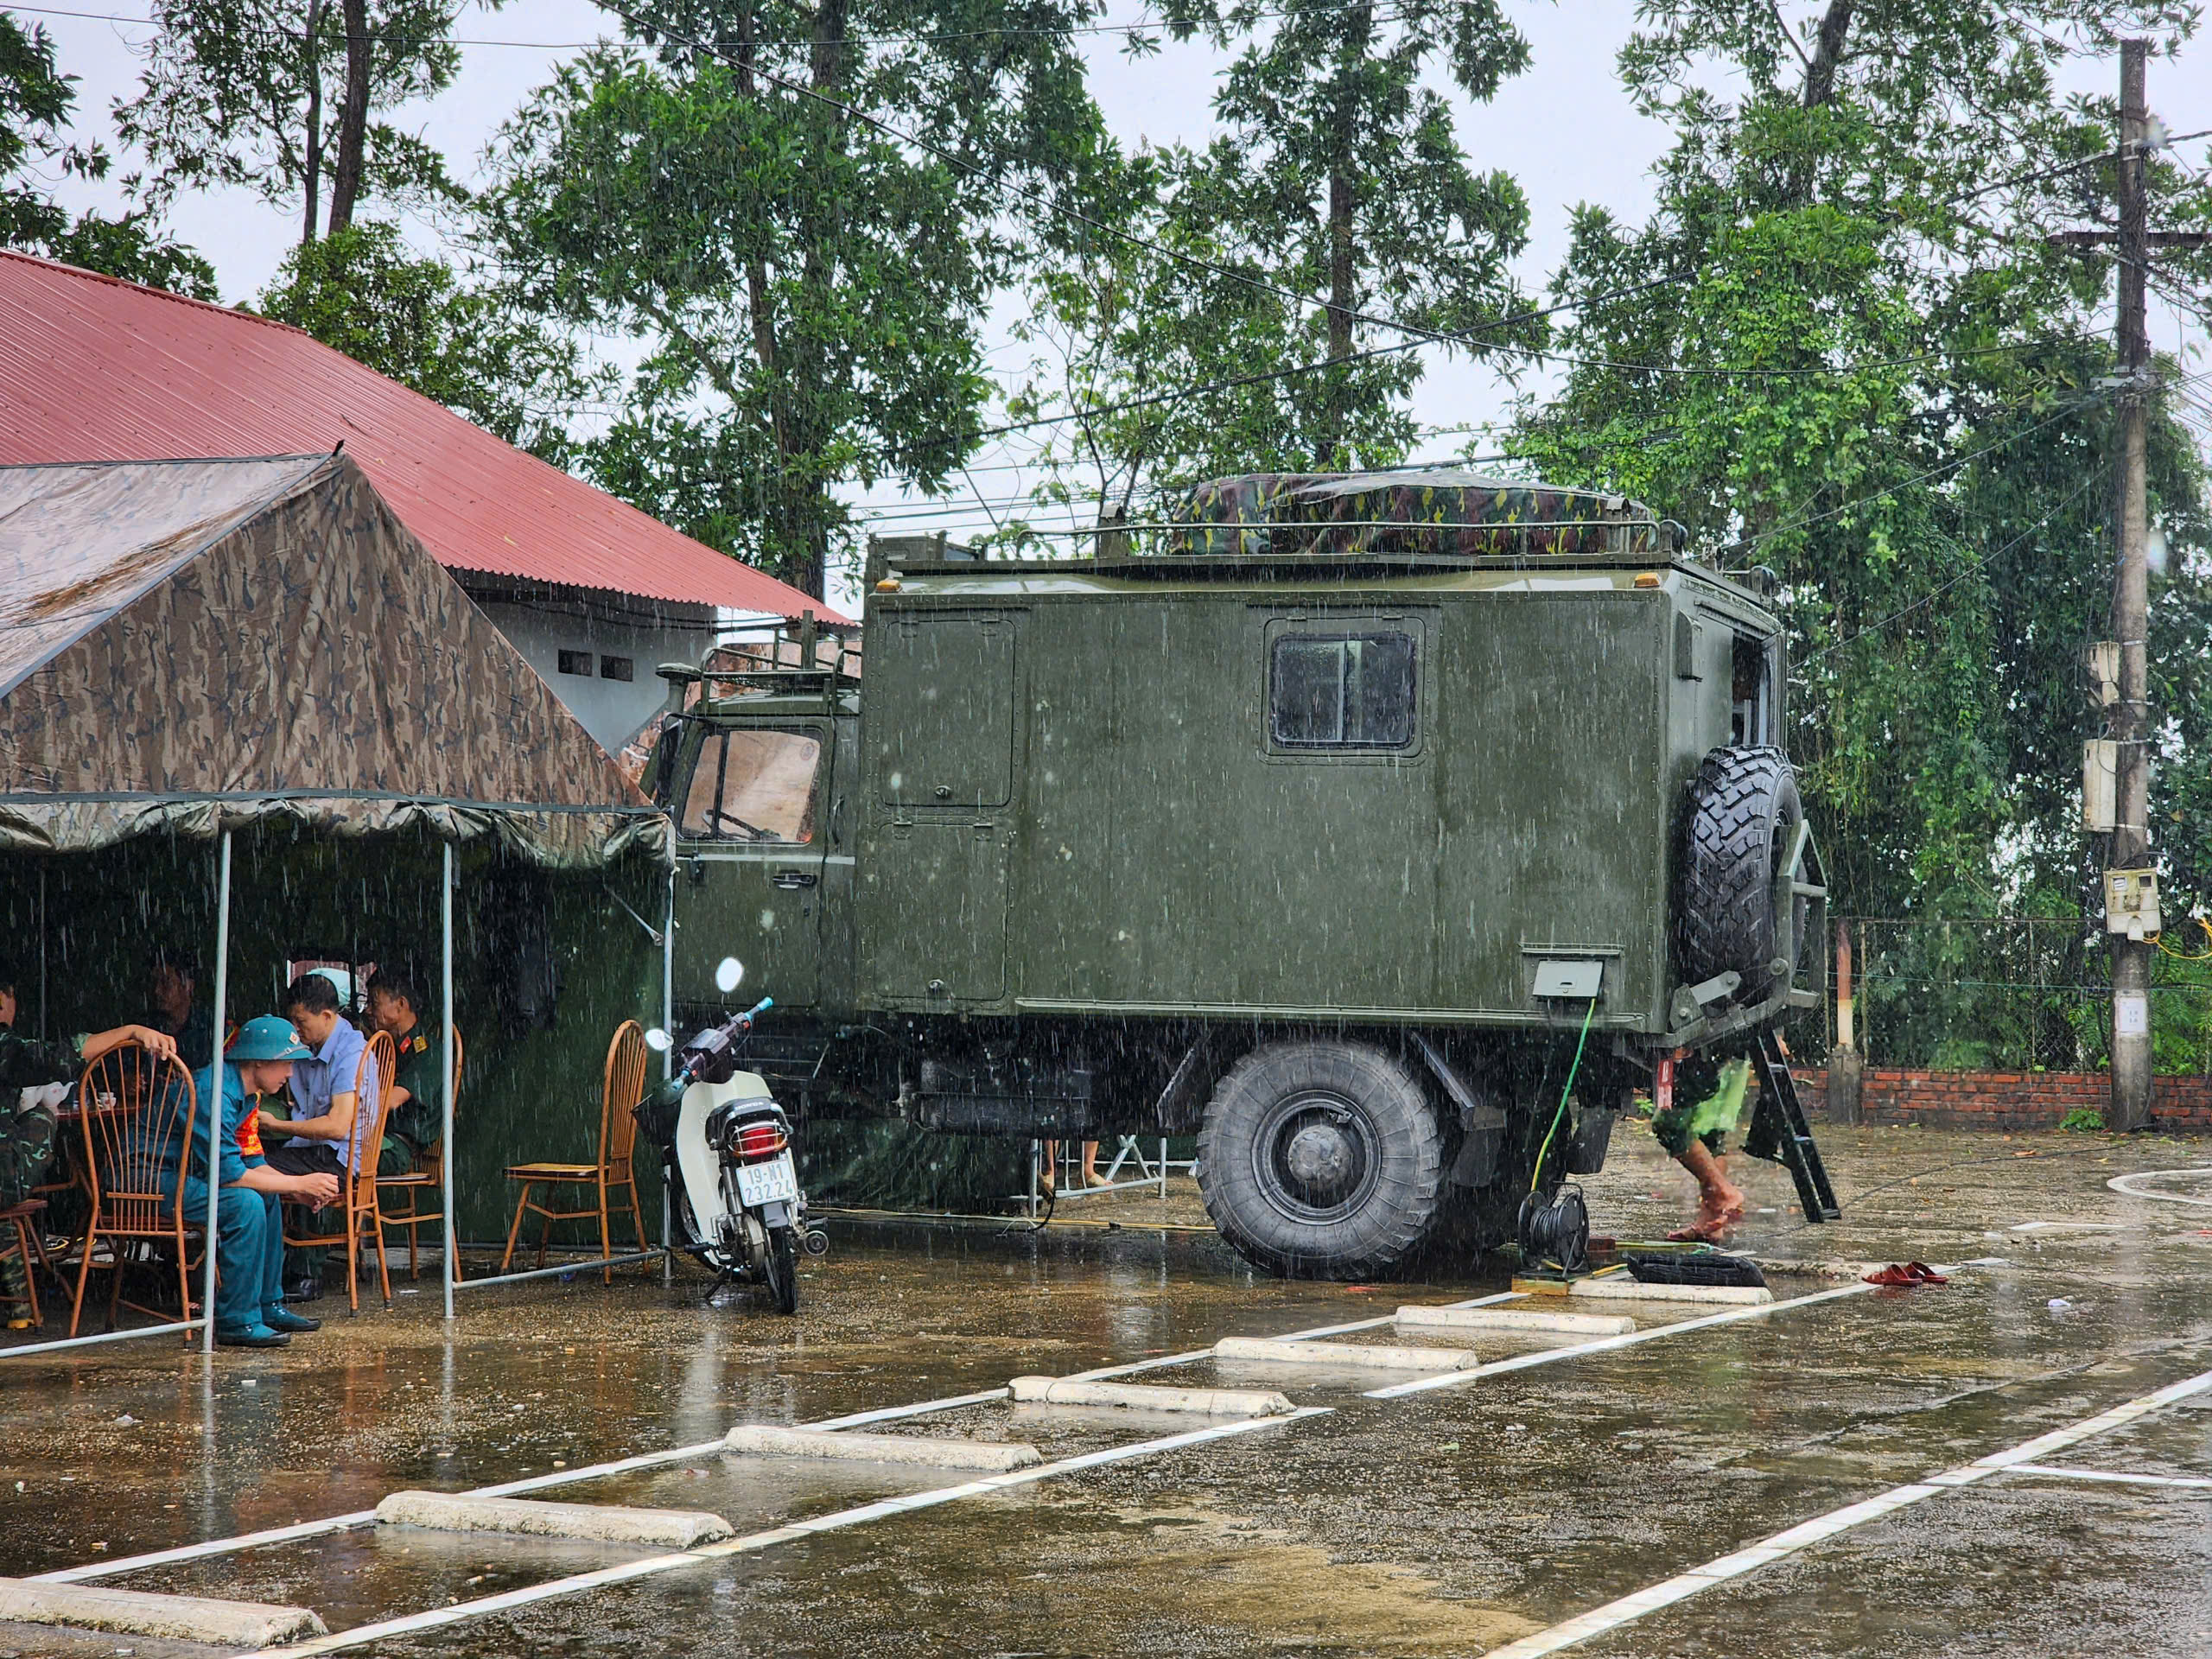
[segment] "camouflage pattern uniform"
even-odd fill
[[[77,1044],[41,1042],[19,1035],[10,1028],[0,1027],[0,1208],[9,1208],[31,1197],[31,1190],[43,1179],[53,1158],[57,1118],[52,1106],[23,1104],[24,1090],[74,1078],[80,1069]],[[26,1291],[27,1265],[17,1254],[0,1259],[0,1293],[20,1299]]]
[[[1259,474],[1196,485],[1177,518],[1192,527],[1172,532],[1171,550],[1179,553],[1252,556],[1325,554],[1498,556],[1661,552],[1664,537],[1651,510],[1620,496],[1543,484],[1493,479],[1460,469],[1443,468],[1419,472],[1338,474]]]

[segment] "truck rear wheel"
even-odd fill
[[[1396,1059],[1370,1045],[1318,1039],[1272,1042],[1244,1058],[1222,1079],[1205,1109],[1198,1139],[1199,1177],[1207,1213],[1225,1240],[1254,1265],[1278,1275],[1351,1280],[1374,1276],[1398,1264],[1432,1230],[1440,1211],[1445,1173],[1440,1127],[1417,1081]]]
[[[1786,914],[1777,914],[1775,901],[1778,861],[1785,858],[1803,815],[1793,768],[1780,748],[1725,747],[1708,752],[1689,788],[1678,838],[1675,935],[1678,968],[1685,979],[1695,983],[1732,970],[1742,976],[1735,1000],[1746,1005],[1764,1000],[1777,984],[1777,962],[1799,954],[1802,900]]]

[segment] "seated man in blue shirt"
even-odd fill
[[[264,1132],[291,1137],[268,1154],[270,1166],[289,1174],[326,1173],[343,1181],[353,1165],[367,1128],[359,1113],[359,1072],[367,1039],[342,1015],[336,986],[321,973],[308,972],[294,980],[286,991],[283,1011],[311,1052],[293,1065],[290,1088],[295,1111],[289,1119],[264,1111],[260,1121]],[[284,1275],[288,1300],[304,1302],[321,1295],[321,1247],[287,1249]],[[332,1218],[317,1214],[312,1224],[315,1234],[328,1235]],[[372,1146],[367,1154],[372,1166],[379,1150]]]
[[[195,1084],[203,1109],[212,1111],[219,1100],[222,1116],[216,1145],[222,1194],[217,1218],[219,1281],[214,1313],[216,1341],[221,1345],[262,1348],[287,1345],[290,1332],[318,1330],[320,1322],[292,1313],[282,1306],[283,1234],[279,1203],[327,1204],[337,1197],[338,1179],[326,1173],[286,1173],[241,1149],[242,1133],[256,1127],[259,1098],[282,1090],[296,1062],[308,1055],[289,1022],[273,1015],[248,1020],[219,1068],[211,1065],[196,1073]],[[194,1130],[183,1184],[186,1218],[205,1223],[208,1193],[206,1134]]]

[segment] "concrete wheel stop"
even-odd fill
[[[487,1497],[417,1491],[391,1493],[376,1506],[378,1523],[408,1525],[443,1531],[500,1533],[683,1549],[734,1536],[730,1523],[711,1513]]]
[[[1408,1306],[1398,1307],[1394,1320],[1400,1329],[1464,1332],[1472,1331],[1512,1332],[1592,1337],[1628,1334],[1637,1329],[1634,1319],[1622,1315],[1601,1315],[1502,1307],[1465,1308]]]
[[[1564,1284],[1552,1281],[1516,1281],[1513,1287],[1534,1295],[1565,1296],[1572,1301],[1634,1301],[1745,1306],[1770,1305],[1776,1300],[1770,1289],[1752,1286],[1713,1286],[1641,1282],[1624,1274],[1579,1278]]]
[[[824,1431],[766,1425],[738,1425],[725,1436],[726,1450],[734,1453],[774,1457],[863,1461],[950,1469],[1006,1472],[1041,1464],[1041,1454],[1028,1444]]]
[[[130,1591],[90,1586],[0,1579],[0,1620],[196,1642],[246,1650],[257,1650],[328,1633],[321,1618],[311,1610],[282,1605]]]
[[[1420,1347],[1340,1344],[1325,1341],[1228,1338],[1217,1341],[1211,1351],[1217,1359],[1370,1370],[1407,1370],[1433,1374],[1467,1369],[1479,1363],[1473,1351],[1465,1348]]]
[[[1177,1388],[1096,1382],[1032,1376],[1014,1378],[1008,1387],[1014,1402],[1153,1410],[1222,1417],[1251,1418],[1289,1414],[1297,1408],[1281,1393],[1268,1391]]]

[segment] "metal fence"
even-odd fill
[[[1856,1045],[1867,1065],[1889,1068],[1970,1071],[2094,1071],[2108,1065],[2110,988],[2106,937],[2096,925],[2077,918],[1908,918],[1852,917],[1833,920],[1829,944],[1829,992],[1820,1027],[1824,1048],[1836,1039],[1839,952],[1849,937]],[[2201,928],[2193,938],[2161,941],[2151,995],[2156,1069],[2169,1075],[2212,1071],[2212,959]]]

